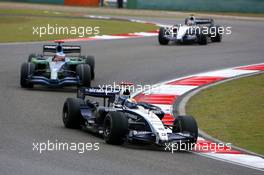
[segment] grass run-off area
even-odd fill
[[[107,20],[102,20],[90,19],[74,17],[64,17],[65,14],[58,13],[52,13],[46,14],[45,12],[41,12],[26,10],[15,11],[9,10],[5,10],[0,13],[0,23],[1,33],[0,42],[7,42],[30,41],[44,41],[49,40],[71,38],[86,37],[90,37],[96,35],[115,34],[148,31],[156,30],[158,28],[152,25],[132,22],[123,21]],[[40,36],[40,29],[41,27],[46,27],[46,32],[48,34],[48,25],[51,27],[58,28],[57,32],[50,30],[50,35],[47,34]],[[68,29],[66,30],[59,29],[60,26]],[[38,27],[38,32],[34,31]],[[42,34],[45,30],[42,28]]]
[[[204,90],[193,97],[191,99],[187,105],[187,113],[192,115],[197,119],[200,130],[201,129],[210,135],[225,142],[229,142],[229,143],[263,155],[264,151],[263,147],[264,143],[264,74],[255,76],[247,77],[217,85]]]

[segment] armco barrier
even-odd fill
[[[208,11],[229,12],[237,12],[258,13],[264,13],[264,0],[128,0],[128,8],[133,9],[152,9],[169,10],[190,11]]]

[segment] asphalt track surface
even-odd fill
[[[37,88],[33,90],[21,89],[19,85],[19,75],[21,63],[27,60],[28,53],[41,52],[42,44],[21,44],[11,45],[0,44],[0,51],[0,134],[0,174],[10,175],[49,174],[77,175],[82,174],[89,174],[93,175],[102,174],[112,175],[125,174],[155,175],[166,174],[200,174],[221,175],[232,174],[236,175],[263,174],[263,172],[215,160],[186,152],[171,153],[157,150],[152,148],[127,145],[123,146],[113,146],[105,144],[103,140],[86,132],[64,128],[61,118],[61,111],[64,100],[68,97],[75,97],[75,93],[68,89],[61,91],[51,90],[44,88]],[[253,21],[239,21],[217,20],[222,24],[231,25],[233,34],[229,36],[225,36],[222,43],[205,46],[191,45],[183,45],[159,46],[155,37],[109,41],[91,41],[82,43],[83,53],[96,56],[96,78],[92,85],[104,84],[126,80],[136,83],[151,84],[195,73],[235,66],[263,62],[264,51],[263,46],[264,37],[263,33],[264,23]],[[74,151],[51,151],[40,154],[33,150],[32,142],[45,142],[49,140],[53,142],[83,142],[100,143],[100,151],[86,151],[83,155]],[[157,22],[170,23],[175,21],[163,19]]]

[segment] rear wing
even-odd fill
[[[114,97],[120,93],[120,90],[119,89],[107,88],[93,87],[89,87],[91,88],[79,88],[77,92],[77,98],[82,98],[86,96],[88,96],[100,98],[109,98]]]
[[[194,18],[196,17],[191,18],[193,17],[189,17],[185,19],[185,24],[187,24],[187,22],[190,18],[194,21],[196,25],[204,25],[209,24],[213,25],[214,24],[214,20],[211,18]]]
[[[119,89],[107,88],[91,87],[89,88],[79,88],[77,91],[77,98],[84,99],[85,99],[85,96],[95,97],[100,98],[104,98],[104,107],[106,103],[106,101],[105,100],[108,99],[108,105],[109,107],[109,103],[113,103],[116,97],[116,95],[118,95],[120,94],[120,90]]]
[[[195,18],[195,23],[199,25],[200,24],[213,24],[213,19],[211,18]]]
[[[45,52],[46,53],[56,53],[58,50],[58,46],[61,46],[63,50],[63,51],[65,54],[72,53],[79,53],[80,55],[81,51],[81,46],[73,45],[43,45],[43,56]]]

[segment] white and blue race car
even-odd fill
[[[193,15],[185,19],[185,24],[183,25],[177,25],[162,27],[160,28],[158,38],[160,45],[168,45],[170,41],[178,43],[197,43],[201,45],[207,45],[208,42],[221,42],[222,40],[222,35],[223,27],[218,25],[214,25],[214,20],[211,18],[195,18]]]
[[[174,144],[178,145],[179,143],[189,145],[184,147],[188,149],[193,147],[197,140],[198,134],[198,129],[197,124],[194,118],[190,116],[177,116],[173,124],[169,125],[165,125],[162,121],[164,114],[161,108],[147,103],[138,103],[130,98],[127,92],[126,93],[113,89],[89,88],[78,88],[77,98],[68,98],[64,103],[62,116],[63,122],[66,128],[73,128],[78,129],[82,128],[89,131],[103,136],[107,144],[111,144],[120,145],[126,142],[133,143],[148,144],[152,144],[160,146],[165,146],[169,144]],[[104,105],[100,106],[98,102],[95,102],[90,99],[85,100],[85,96],[97,97],[104,98]]]

